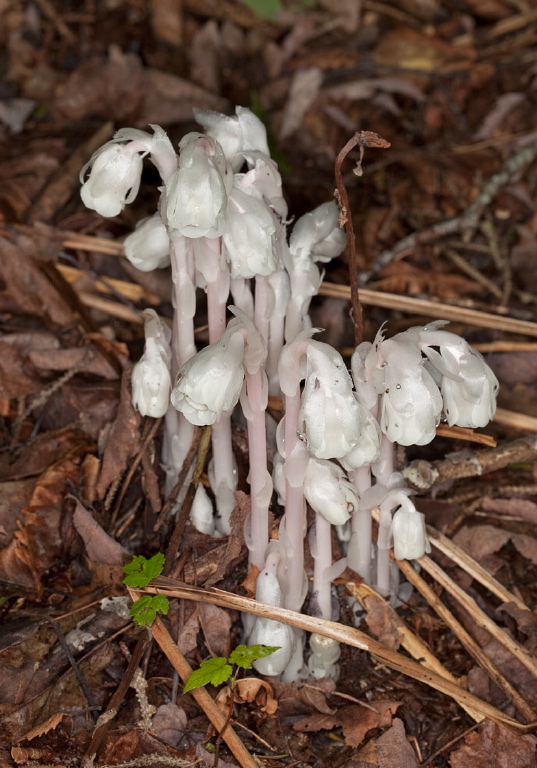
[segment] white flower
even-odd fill
[[[444,321],[438,321],[422,329],[410,329],[418,332],[420,347],[430,362],[442,376],[441,389],[444,402],[444,413],[449,425],[474,428],[483,427],[493,418],[496,408],[496,397],[499,387],[497,379],[481,355],[462,338],[455,334],[438,329]],[[439,352],[434,348],[439,347]]]
[[[343,525],[350,517],[353,511],[358,508],[359,501],[354,487],[347,479],[343,470],[335,462],[310,458],[304,480],[304,494],[311,507],[333,525]]]
[[[257,150],[269,156],[269,150],[267,142],[266,130],[262,122],[247,108],[236,106],[236,117],[227,116],[217,112],[194,109],[194,115],[197,122],[203,126],[207,135],[217,141],[222,147],[226,159],[232,166],[234,171],[238,171],[245,160],[239,153],[250,150]]]
[[[340,459],[342,466],[348,471],[361,467],[368,466],[379,459],[381,454],[381,431],[377,421],[371,413],[358,401],[359,420],[360,428],[360,435],[354,447],[350,452]]]
[[[229,415],[237,403],[244,380],[243,356],[244,352],[244,338],[241,332],[227,330],[219,341],[201,350],[183,365],[178,374],[171,395],[171,402],[176,409],[182,412],[191,423],[200,426],[213,424],[224,416]]]
[[[132,393],[133,405],[142,415],[157,418],[164,416],[169,407],[171,384],[170,366],[171,354],[170,344],[171,332],[169,328],[161,322],[155,311],[148,308],[145,312],[146,317],[144,330],[146,339],[144,352],[142,357],[132,371]]]
[[[223,233],[225,226],[225,213],[227,201],[226,187],[222,173],[222,149],[214,142],[197,134],[188,134],[180,144],[179,166],[167,182],[161,205],[161,213],[164,221],[171,230],[174,237],[181,235],[190,238],[206,237],[217,238]]]
[[[134,232],[127,237],[124,242],[125,255],[132,265],[142,271],[150,271],[154,269],[167,267],[170,263],[170,243],[167,230],[158,213],[138,223]]]
[[[275,226],[272,216],[266,205],[260,200],[253,196],[248,194],[235,185],[229,195],[226,216],[226,228],[223,234],[223,243],[225,256],[230,265],[231,279],[242,278],[251,278],[257,275],[268,275],[275,271],[277,265],[274,240]]]
[[[199,483],[192,504],[190,512],[190,519],[195,528],[200,532],[210,536],[214,536],[215,528],[215,523],[213,507],[212,503],[208,496],[202,483]]]
[[[425,367],[421,353],[413,343],[399,341],[394,338],[382,342],[379,347],[380,363],[378,369],[373,372],[372,382],[378,393],[382,395],[380,406],[380,427],[391,442],[397,442],[403,445],[423,445],[428,443],[434,438],[442,409],[442,397],[432,377]]]
[[[418,559],[431,550],[426,531],[424,515],[416,510],[409,498],[402,499],[401,507],[393,514],[392,525],[392,532],[394,543],[394,554],[396,559]]]
[[[312,211],[302,216],[295,224],[290,239],[290,250],[293,257],[304,258],[306,255],[315,261],[327,262],[341,254],[345,248],[346,240],[345,234],[339,225],[339,214],[337,205],[334,200],[319,206]]]
[[[252,631],[248,639],[249,644],[260,644],[272,646],[279,646],[279,650],[269,656],[254,662],[255,669],[262,674],[272,676],[281,674],[289,662],[295,650],[296,641],[292,627],[279,621],[258,617],[255,621]],[[280,564],[280,554],[276,551],[271,550],[267,556],[265,566],[256,579],[256,600],[269,606],[280,607],[284,606],[284,596],[277,575],[277,570]]]
[[[82,182],[87,168],[91,166],[90,175],[81,188],[81,196],[86,207],[96,211],[102,216],[111,217],[118,215],[126,205],[134,200],[139,190],[143,164],[142,157],[139,153],[137,145],[128,144],[122,145],[113,140],[96,151],[87,165],[82,169],[80,177]]]
[[[298,419],[298,430],[303,434],[309,449],[317,458],[342,458],[354,448],[360,437],[360,413],[358,403],[352,391],[352,381],[343,361],[338,352],[328,345],[317,341],[310,341],[306,349],[307,363],[307,378]]]

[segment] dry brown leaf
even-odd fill
[[[180,46],[182,42],[183,23],[182,20],[182,4],[176,0],[152,0],[150,6],[152,31],[156,38],[161,41],[175,47]]]
[[[73,523],[78,533],[84,541],[84,545],[89,559],[93,562],[108,565],[117,566],[121,566],[124,559],[128,554],[118,542],[108,535],[94,518],[91,512],[84,507],[78,499],[75,499],[76,505],[73,515]]]
[[[274,689],[267,681],[256,678],[249,677],[237,680],[235,687],[236,693],[240,700],[244,702],[251,702],[255,701],[262,711],[270,715],[274,714],[278,709],[278,703],[274,696]]]
[[[211,93],[220,94],[220,75],[219,54],[222,44],[219,27],[215,20],[211,19],[197,31],[189,46],[190,71],[191,81]]]
[[[532,536],[524,534],[512,534],[511,539],[512,543],[520,553],[534,564],[537,564],[537,540]]]
[[[184,737],[188,726],[188,718],[183,708],[174,703],[170,702],[159,706],[155,714],[152,719],[152,729],[156,736],[170,746],[177,748]]]
[[[62,326],[67,324],[73,320],[72,312],[62,298],[41,271],[36,261],[28,256],[22,246],[27,245],[30,252],[35,251],[35,244],[28,241],[24,238],[19,238],[17,246],[4,238],[0,237],[0,278],[4,285],[0,291],[0,308],[4,311],[35,316],[46,323],[51,323]]]
[[[191,122],[193,117],[193,107],[230,113],[230,105],[228,101],[207,91],[191,82],[170,73],[150,68],[146,68],[143,73],[143,82],[142,91],[146,97],[138,123],[145,128],[148,123],[165,125],[176,122]]]
[[[56,728],[62,721],[66,717],[70,717],[65,713],[61,712],[53,715],[44,722],[39,724],[20,737],[19,741],[30,741],[35,738],[43,735]]]
[[[103,498],[109,486],[118,479],[125,470],[130,459],[136,455],[140,449],[141,445],[140,430],[141,416],[134,409],[130,390],[131,370],[124,372],[121,382],[121,394],[117,415],[109,433],[104,452],[101,472],[96,488],[99,498]]]
[[[271,680],[282,716],[294,716],[307,714],[320,713],[324,715],[330,715],[335,713],[336,709],[331,707],[327,701],[326,694],[334,691],[336,687],[333,679],[327,678],[313,684],[285,683],[275,680]]]
[[[537,504],[529,500],[516,498],[508,499],[494,499],[486,497],[482,500],[481,507],[482,510],[488,512],[521,518],[537,526]]]
[[[537,738],[532,735],[523,735],[512,732],[490,721],[486,721],[478,729],[465,737],[465,743],[452,753],[450,757],[451,768],[535,768]]]
[[[446,299],[453,299],[464,295],[481,294],[485,290],[483,286],[461,275],[441,273],[424,270],[409,264],[400,261],[390,265],[382,270],[380,279],[374,283],[376,290],[418,296],[425,293]]]
[[[387,602],[374,594],[366,596],[365,600],[367,611],[366,618],[366,622],[374,637],[388,647],[396,651],[400,647],[401,641],[401,637],[398,628],[398,617]]]
[[[199,605],[199,613],[200,623],[203,630],[207,646],[212,655],[219,657],[228,657],[230,652],[230,640],[231,618],[229,612],[221,608],[207,603]]]
[[[108,58],[98,55],[91,56],[69,75],[56,90],[55,98],[51,106],[53,113],[58,119],[77,122],[89,117],[98,117],[104,120],[114,120],[120,123],[129,123],[138,118],[142,109],[144,96],[142,63],[139,57],[132,53],[124,53],[116,46],[111,46]]]
[[[319,731],[323,729],[330,730],[336,727],[342,727],[346,745],[356,748],[362,743],[368,731],[375,728],[390,726],[392,722],[392,716],[400,705],[400,702],[380,701],[376,702],[368,702],[367,708],[356,704],[344,706],[335,713],[330,715],[322,714],[313,714],[294,723],[293,728],[298,731],[303,732]]]
[[[488,525],[481,525],[472,527],[465,526],[455,534],[453,541],[476,560],[480,562],[487,556],[498,552],[511,538],[511,534],[496,527]]]

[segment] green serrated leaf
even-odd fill
[[[152,600],[153,602],[153,606],[156,611],[160,611],[162,614],[167,615],[170,606],[169,599],[164,595],[158,594],[153,596]]]
[[[280,647],[273,647],[259,644],[250,646],[239,645],[233,650],[229,657],[229,662],[245,669],[250,669],[252,666],[252,662],[258,659],[263,658],[277,651]]]
[[[124,564],[123,569],[127,576],[123,579],[123,583],[130,587],[141,588],[145,587],[155,578],[162,573],[165,562],[165,558],[164,554],[159,552],[149,559],[142,556],[135,556],[130,563]]]
[[[215,686],[217,686],[229,679],[232,673],[232,668],[227,659],[222,657],[218,657],[209,659],[203,662],[198,669],[192,672],[185,683],[183,691],[186,692],[198,687],[202,687],[210,683]]]
[[[258,17],[268,19],[272,18],[277,14],[282,11],[282,6],[280,0],[243,0],[244,4],[252,10]]]
[[[158,610],[167,615],[169,608],[169,600],[163,595],[158,595],[152,596],[148,595],[144,595],[131,606],[129,614],[138,625],[143,626],[149,626],[154,623]]]

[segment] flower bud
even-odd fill
[[[344,471],[336,464],[330,461],[310,458],[304,480],[304,495],[310,506],[330,523],[336,525],[343,525],[350,517],[353,511],[358,508],[359,501],[354,487],[346,478]]]
[[[315,341],[309,341],[306,353],[308,367],[306,381],[298,422],[298,430],[303,434],[309,449],[317,458],[341,458],[350,452],[356,445],[360,436],[360,415],[359,406],[352,390],[352,382],[341,356],[329,345]]]
[[[146,317],[144,330],[146,339],[144,353],[132,373],[132,397],[134,407],[144,416],[159,418],[165,415],[170,403],[171,377],[169,368],[171,357],[170,343],[171,333],[169,328],[161,322],[154,310],[149,309],[145,311]]]
[[[226,159],[232,166],[235,172],[239,170],[244,161],[240,153],[250,150],[257,150],[269,156],[265,125],[247,108],[236,106],[236,116],[232,117],[217,112],[194,109],[194,115],[197,122],[205,129],[206,135],[217,141],[221,145]]]
[[[81,197],[87,208],[97,211],[101,216],[110,217],[118,215],[126,205],[134,200],[138,192],[142,173],[143,161],[136,146],[130,144],[122,145],[112,140],[95,152],[90,161],[81,171],[82,182],[87,168],[91,166],[90,175],[81,188]]]
[[[191,423],[200,426],[213,424],[225,416],[230,414],[238,401],[244,378],[243,356],[244,352],[244,339],[241,332],[226,331],[220,341],[203,349],[187,361],[179,371],[171,396],[171,402],[176,409],[182,412]]]
[[[134,232],[127,237],[124,242],[125,255],[132,265],[142,271],[150,271],[154,269],[167,267],[170,263],[170,244],[167,230],[158,213],[153,216],[145,219],[138,223]]]
[[[394,554],[396,559],[418,559],[431,550],[430,544],[427,536],[424,515],[416,510],[413,503],[407,498],[394,514],[392,521],[392,532],[394,544]]]
[[[181,143],[181,150],[179,158],[179,166],[170,177],[167,183],[161,205],[161,213],[164,221],[171,230],[174,237],[181,235],[190,238],[206,237],[213,238],[219,237],[225,229],[225,215],[227,196],[224,180],[220,169],[222,156],[221,148],[205,137],[195,134],[185,137]]]

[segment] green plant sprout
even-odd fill
[[[260,644],[250,646],[239,645],[231,653],[228,658],[221,657],[211,658],[203,662],[198,669],[193,671],[186,680],[183,690],[184,694],[193,689],[203,687],[209,683],[217,687],[228,680],[231,691],[230,704],[225,722],[218,735],[215,746],[209,743],[204,746],[209,751],[214,751],[215,758],[214,767],[218,764],[219,749],[222,736],[230,722],[235,701],[235,685],[240,669],[251,669],[254,661],[270,655],[281,648],[278,646],[268,646]]]
[[[254,661],[266,657],[279,650],[280,646],[267,646],[258,644],[250,646],[239,645],[232,652],[228,658],[221,657],[211,658],[203,662],[198,669],[193,671],[188,678],[184,686],[184,692],[210,684],[218,686],[229,680],[232,691],[241,668],[250,670]]]
[[[122,580],[125,585],[135,588],[144,588],[155,578],[162,573],[165,562],[165,555],[159,552],[149,559],[142,556],[136,556],[122,567],[127,576]],[[157,613],[167,614],[169,609],[169,601],[166,596],[157,594],[152,596],[144,595],[130,606],[129,614],[134,622],[142,626],[151,626],[155,620]]]

